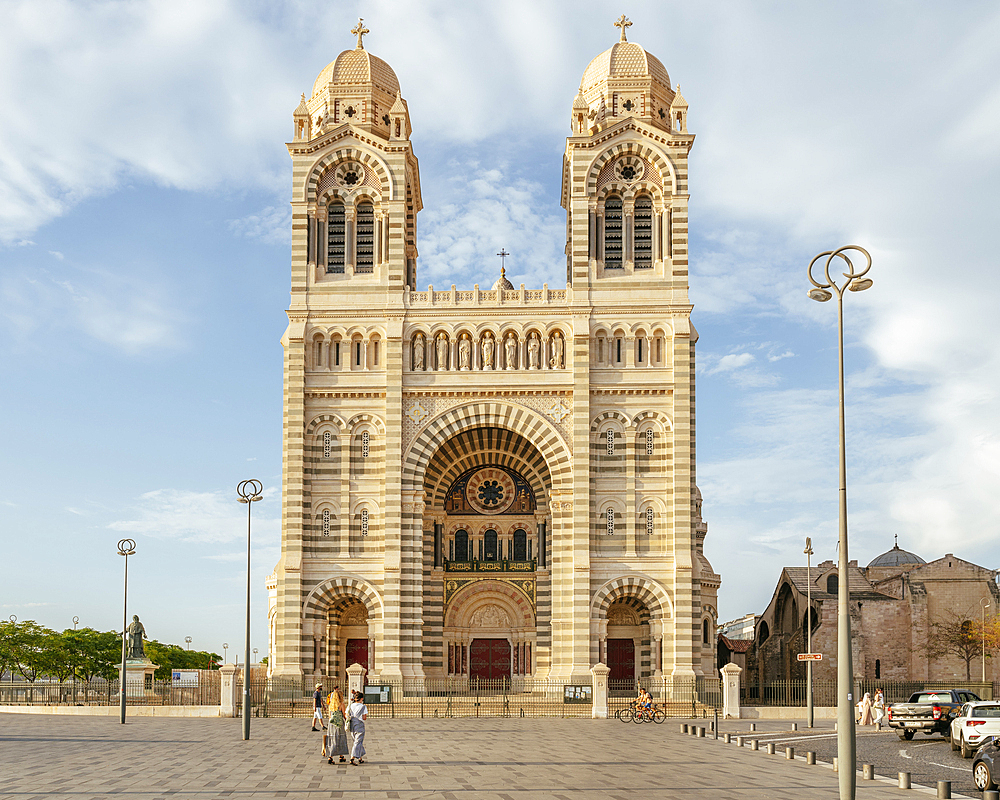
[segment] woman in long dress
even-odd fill
[[[860,725],[865,726],[873,724],[872,711],[872,699],[869,692],[866,691],[860,704]]]
[[[877,726],[885,716],[885,702],[883,693],[881,689],[876,690],[873,706],[873,721]]]
[[[350,730],[353,737],[353,743],[350,754],[350,763],[355,766],[365,763],[363,758],[366,753],[364,745],[365,731],[365,721],[367,717],[367,709],[363,701],[363,696],[355,691],[352,702],[347,708],[350,724]]]
[[[326,754],[328,758],[328,763],[333,763],[334,756],[339,756],[339,761],[344,762],[349,750],[348,740],[345,728],[347,717],[347,711],[344,698],[339,688],[335,688],[329,699],[328,706],[330,715],[327,730],[327,745]]]

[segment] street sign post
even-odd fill
[[[820,661],[823,657],[822,653],[800,653],[796,656],[798,661]]]

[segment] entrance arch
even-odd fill
[[[366,668],[369,673],[374,671],[381,658],[380,650],[383,637],[383,602],[380,594],[370,583],[358,577],[345,575],[325,580],[313,588],[306,599],[303,609],[303,664],[313,668],[304,670],[318,679],[327,678],[346,688],[346,668],[356,661]]]

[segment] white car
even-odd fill
[[[977,701],[964,704],[958,715],[953,718],[950,729],[950,738],[952,750],[960,750],[963,758],[970,758],[984,741],[993,736],[1000,736],[1000,702],[990,701]]]

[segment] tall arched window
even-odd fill
[[[652,250],[652,229],[653,217],[652,202],[649,196],[644,195],[636,198],[634,208],[634,268],[639,269],[648,269],[653,267]]]
[[[709,644],[709,621],[707,618],[703,620],[703,644]]]
[[[837,574],[830,574],[827,579],[827,592],[830,594],[838,594],[839,590],[839,582]]]
[[[356,258],[355,273],[372,273],[374,264],[374,210],[371,202],[364,201],[358,204],[357,211]]]
[[[483,561],[496,561],[499,559],[498,536],[497,531],[490,529],[485,532],[483,539]]]
[[[622,200],[617,197],[610,197],[605,202],[604,225],[604,269],[623,269],[622,252]]]
[[[467,531],[463,530],[458,530],[454,536],[454,561],[469,561],[469,539]]]
[[[328,235],[327,272],[341,274],[345,273],[346,245],[346,214],[343,202],[335,199],[328,207]]]
[[[517,529],[513,535],[513,548],[512,559],[515,561],[524,561],[528,560],[527,549],[527,532],[522,529]]]

